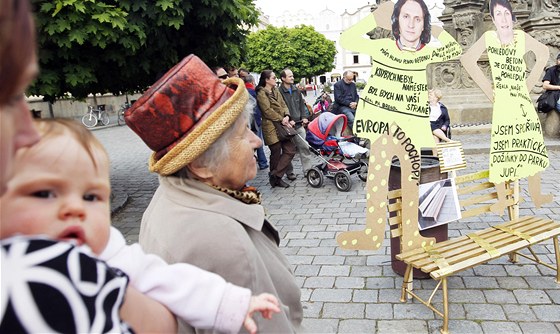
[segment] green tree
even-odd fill
[[[334,67],[334,59],[336,52],[336,48],[334,43],[318,32],[311,26],[301,25],[294,28],[268,26],[267,28],[250,34],[247,40],[247,49],[245,66],[255,72],[259,72],[265,69],[271,69],[275,71],[279,71],[287,67],[291,68],[295,75],[299,78],[307,78],[325,73],[331,71]]]
[[[38,31],[40,74],[39,78],[30,90],[30,94],[43,95],[48,102],[67,94],[79,99],[91,93],[120,93],[142,91],[156,80],[157,76],[162,74],[186,55],[194,53],[210,65],[240,62],[249,28],[258,22],[258,13],[252,0],[213,1],[209,0],[33,0]]]

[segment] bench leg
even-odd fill
[[[407,292],[407,288],[410,292],[411,291],[413,287],[413,272],[412,265],[407,265],[403,278],[403,282],[401,292],[401,302],[405,302],[408,300],[406,299],[411,299],[411,297]]]
[[[518,261],[518,257],[516,252],[513,252],[509,254],[509,261],[512,263],[517,263]]]
[[[448,298],[448,296],[447,277],[444,277],[440,280],[442,280],[442,284],[443,304],[443,326],[441,330],[441,334],[447,334],[449,333],[448,329],[449,319]]]
[[[560,248],[559,244],[558,237],[553,237],[554,249],[555,249],[556,265],[556,282],[559,283],[560,283]]]

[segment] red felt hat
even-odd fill
[[[189,55],[171,69],[145,92],[125,113],[125,122],[154,152],[149,161],[149,170],[162,175],[171,175],[184,167],[199,156],[229,128],[243,111],[248,100],[248,94],[242,80],[238,78],[229,78],[222,81],[196,55]]]

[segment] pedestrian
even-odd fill
[[[288,108],[276,85],[276,76],[274,72],[270,70],[264,70],[260,75],[259,83],[257,87],[257,101],[261,110],[263,118],[263,132],[264,140],[270,151],[270,165],[269,182],[272,187],[278,186],[286,188],[290,185],[282,180],[287,171],[296,152],[296,147],[291,139],[280,140],[277,134],[273,122],[280,122],[285,126],[292,127],[296,124],[291,120]]]
[[[224,80],[228,78],[228,74],[224,68],[219,66],[212,68],[213,72],[217,75],[219,79]]]
[[[239,75],[238,70],[236,67],[229,65],[228,65],[224,67],[227,72],[228,78],[236,77],[239,78]]]
[[[248,92],[249,92],[250,96],[254,98],[255,104],[253,116],[251,124],[251,128],[254,133],[263,141],[262,126],[262,114],[260,109],[256,100],[257,96],[255,91],[254,78],[252,75],[249,74],[245,76],[244,75],[243,79]],[[263,170],[269,168],[265,152],[262,145],[256,149],[257,155],[257,163],[260,170]]]
[[[221,84],[200,59],[192,55],[184,59],[147,91],[127,113],[126,122],[154,152],[149,159],[149,170],[159,174],[159,186],[143,216],[140,231],[140,243],[146,251],[160,255],[170,263],[187,262],[220,275],[230,282],[247,288],[256,294],[269,292],[278,298],[282,312],[265,321],[256,314],[254,319],[261,333],[293,333],[299,331],[303,315],[299,289],[287,260],[278,248],[279,236],[274,226],[267,222],[259,191],[246,185],[257,173],[254,150],[263,143],[247,126],[254,107],[241,78],[228,78]]]
[[[542,95],[551,95],[550,102],[546,110],[542,111],[547,112],[554,108],[560,113],[560,52],[556,58],[556,65],[551,66],[547,69],[543,78],[543,88],[545,91]]]
[[[240,68],[238,71],[238,74],[241,79],[244,79],[246,76],[251,75],[249,71],[248,70],[244,68]]]
[[[334,84],[334,96],[335,98],[333,110],[334,114],[343,114],[346,116],[348,123],[348,128],[353,132],[353,127],[357,105],[358,97],[356,86],[354,82],[354,73],[348,70],[343,73],[343,79]]]
[[[452,140],[448,136],[450,133],[449,129],[450,125],[450,119],[447,107],[442,103],[440,101],[442,97],[442,92],[438,89],[430,89],[428,95],[428,99],[430,107],[430,116],[429,116],[431,128],[435,143],[442,142],[448,142]]]
[[[489,169],[489,180],[497,185],[500,202],[492,207],[495,213],[503,213],[506,206],[505,182],[528,177],[528,189],[534,204],[538,208],[545,203],[551,202],[553,198],[551,194],[545,195],[540,192],[541,172],[548,166],[549,162],[539,119],[529,93],[530,89],[535,86],[547,61],[548,47],[523,31],[514,29],[515,16],[509,0],[489,0],[489,11],[496,29],[484,33],[461,58],[461,63],[473,80],[478,85],[493,104],[492,124]],[[519,154],[519,149],[510,145],[502,147],[502,143],[509,142],[513,134],[500,129],[517,128],[521,124],[526,125],[525,130],[515,133],[515,139],[521,142],[530,140],[533,144],[523,150],[525,156],[529,156],[528,161],[538,158],[539,164],[518,161],[511,163],[511,159],[503,158]],[[485,51],[488,55],[492,78],[498,78],[499,84],[493,84],[479,67],[477,61]],[[536,62],[527,76],[525,61],[523,56],[529,52],[536,54]],[[515,166],[515,175],[504,173],[504,171]],[[505,69],[503,65],[516,64]]]
[[[280,72],[281,84],[279,90],[290,113],[290,120],[294,122],[294,127],[298,134],[293,137],[293,141],[297,148],[299,155],[303,171],[303,176],[307,175],[307,171],[313,167],[313,155],[306,140],[306,130],[310,115],[307,108],[305,100],[297,88],[294,84],[294,76],[292,71],[288,68],[287,68]],[[286,172],[288,180],[295,180],[296,176],[294,172],[292,163],[291,163]]]

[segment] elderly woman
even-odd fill
[[[278,186],[286,188],[290,185],[281,179],[289,167],[296,152],[296,147],[291,139],[280,141],[277,135],[273,122],[280,122],[286,126],[291,126],[296,123],[290,121],[290,114],[287,106],[282,96],[276,86],[276,77],[274,72],[270,70],[265,70],[261,73],[257,89],[257,99],[262,115],[262,129],[265,142],[269,147],[270,151],[270,167],[269,180],[272,187]]]
[[[298,331],[302,318],[302,308],[299,289],[286,258],[279,250],[279,233],[265,218],[264,209],[261,205],[260,193],[245,183],[256,176],[255,149],[263,144],[248,126],[254,106],[241,79],[229,78],[221,82],[198,57],[191,55],[173,68],[144,94],[126,114],[126,122],[154,152],[149,161],[150,170],[160,175],[160,184],[142,219],[140,242],[147,252],[158,254],[170,263],[187,262],[218,274],[230,282],[251,289],[255,295],[265,291],[274,294],[282,305],[282,312],[265,321],[258,316],[254,317],[260,332],[288,333]]]

